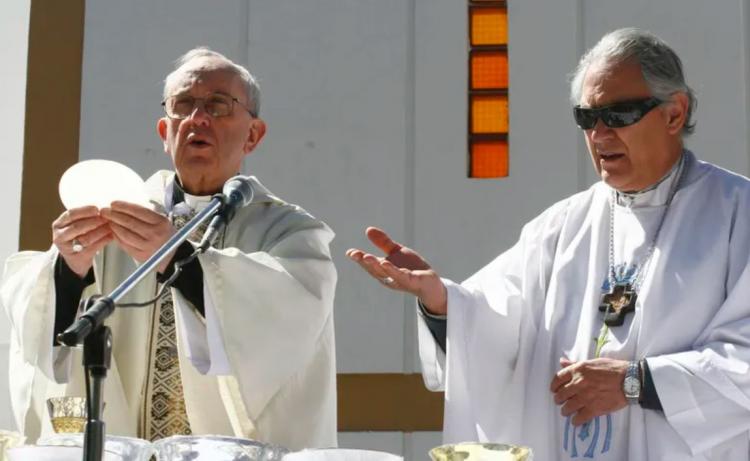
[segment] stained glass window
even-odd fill
[[[508,25],[506,1],[490,0],[468,0],[469,21],[468,98],[468,124],[469,178],[496,178],[509,176],[508,140],[509,122],[508,87]]]

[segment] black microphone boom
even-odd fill
[[[218,235],[224,227],[233,217],[237,209],[246,206],[252,202],[254,194],[250,178],[247,176],[238,175],[229,179],[225,184],[221,194],[216,194],[222,201],[222,205],[220,209],[213,217],[198,247],[199,251],[204,251],[214,242]]]

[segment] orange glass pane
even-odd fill
[[[470,13],[471,17],[470,26],[471,45],[504,45],[508,43],[507,24],[507,10],[500,8],[471,8]]]
[[[501,95],[493,96],[476,95],[471,97],[471,106],[472,116],[471,133],[508,133],[508,100],[507,96]]]
[[[504,89],[508,87],[508,58],[506,52],[474,52],[471,56],[471,89]]]
[[[471,144],[471,178],[490,178],[507,177],[509,173],[508,144],[507,141],[476,141]]]

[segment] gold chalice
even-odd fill
[[[532,457],[531,450],[526,447],[508,444],[492,443],[466,442],[462,443],[445,445],[433,448],[429,453],[430,457],[434,461],[531,461]]]
[[[55,397],[47,399],[48,410],[53,428],[56,433],[83,433],[87,417],[86,404],[86,399],[82,397]]]

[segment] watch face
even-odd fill
[[[640,393],[640,383],[638,378],[629,376],[624,379],[623,385],[623,389],[626,397],[638,397]]]

